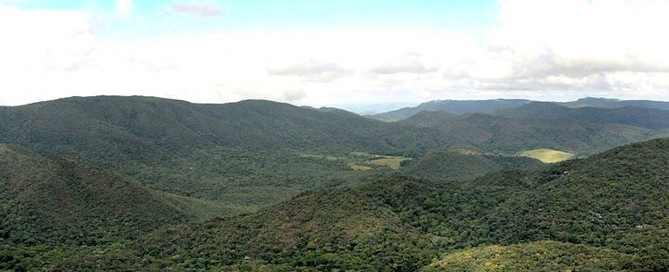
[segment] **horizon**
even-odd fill
[[[66,99],[81,98],[110,97],[117,97],[130,98],[134,97],[147,98],[153,98],[186,102],[196,104],[204,104],[217,105],[237,103],[244,101],[261,100],[279,103],[284,103],[298,107],[307,107],[316,109],[325,108],[333,108],[347,111],[361,115],[371,115],[389,112],[405,108],[410,108],[419,106],[426,103],[435,102],[441,102],[452,101],[459,102],[482,101],[509,100],[525,100],[533,102],[560,103],[574,102],[586,99],[611,100],[614,101],[643,101],[662,102],[669,103],[669,101],[659,100],[635,99],[625,99],[601,97],[594,97],[588,96],[575,99],[558,101],[556,100],[536,100],[520,98],[500,98],[478,99],[445,99],[425,101],[416,103],[402,102],[392,102],[385,104],[353,104],[331,105],[313,106],[315,105],[302,104],[258,98],[251,98],[234,101],[224,102],[196,102],[175,98],[141,95],[93,95],[89,96],[71,96],[45,100],[32,102],[18,105],[0,105],[0,107],[19,107],[39,103],[49,102]]]
[[[129,95],[151,96],[200,103],[226,103],[249,99],[260,99],[317,107],[356,108],[358,112],[387,105],[414,105],[435,100],[524,99],[538,101],[564,102],[586,97],[595,97],[637,100],[669,101],[669,56],[663,53],[669,42],[661,36],[669,20],[662,11],[669,9],[669,1],[632,0],[628,1],[580,0],[558,1],[502,0],[399,1],[361,0],[322,1],[234,0],[227,1],[211,0],[146,1],[120,0],[33,1],[0,0],[0,50],[3,94],[0,98],[0,105],[14,106],[74,96]]]

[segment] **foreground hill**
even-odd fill
[[[554,267],[591,267],[595,269],[658,271],[669,269],[668,205],[669,139],[660,139],[618,148],[590,158],[559,163],[543,170],[494,174],[467,183],[453,184],[437,184],[424,181],[396,177],[365,186],[327,191],[304,193],[285,203],[265,209],[255,214],[197,224],[184,225],[155,233],[139,244],[139,251],[158,259],[170,258],[169,264],[196,269],[254,267],[280,271],[350,269],[385,271],[411,271],[427,265],[438,255],[485,244],[509,245],[527,243],[503,249],[519,253],[546,252],[547,256],[566,255],[559,258],[576,262],[567,266],[559,261]],[[531,241],[552,240],[564,243],[583,244],[588,247],[558,243],[535,244]],[[527,258],[527,267],[540,267],[542,261]],[[593,259],[608,262],[598,264]]]
[[[354,151],[388,155],[419,155],[431,148],[449,146],[448,141],[436,130],[418,129],[375,121],[342,111],[323,112],[270,101],[252,100],[226,104],[195,104],[179,101],[147,97],[75,97],[15,107],[0,107],[0,143],[18,144],[45,156],[62,156],[81,159],[94,165],[130,176],[158,190],[215,201],[236,208],[239,213],[282,201],[306,189],[330,187],[357,180],[351,177],[370,174],[355,173],[343,161],[329,162],[301,156],[307,154],[340,156]]]
[[[31,245],[40,244],[82,244],[91,245],[134,238],[168,224],[183,222],[189,217],[179,210],[176,203],[159,194],[143,188],[139,183],[128,178],[68,159],[47,159],[19,147],[0,144],[0,238],[15,243]]]

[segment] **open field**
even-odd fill
[[[519,152],[519,156],[528,157],[534,158],[539,160],[544,163],[554,163],[563,161],[571,159],[575,157],[575,155],[571,153],[566,152],[557,150],[543,148],[541,149],[536,149]]]

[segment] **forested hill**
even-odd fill
[[[444,252],[448,257],[441,264],[450,262],[465,263],[509,262],[516,255],[504,252],[541,253],[545,258],[529,258],[516,265],[527,271],[541,267],[553,267],[560,270],[581,269],[663,271],[669,268],[668,199],[664,196],[669,195],[669,139],[660,139],[618,148],[590,158],[564,162],[542,170],[524,172],[516,171],[490,175],[471,182],[455,184],[440,184],[398,177],[359,187],[301,194],[292,200],[251,215],[178,227],[155,233],[141,243],[139,250],[157,258],[180,257],[170,262],[188,267],[232,269],[242,267],[283,271],[348,269],[386,271],[409,271],[423,267]],[[459,250],[489,244],[516,245],[494,254],[479,254],[492,250],[485,247],[467,254],[458,254]],[[532,243],[549,239],[560,243]],[[490,258],[483,261],[467,258]]]
[[[31,245],[37,244],[62,245],[92,245],[137,238],[141,235],[167,225],[186,221],[188,215],[180,211],[176,203],[166,198],[161,194],[148,190],[134,180],[69,159],[47,159],[20,147],[0,144],[0,238],[17,243]]]
[[[305,150],[334,150],[363,151],[375,153],[414,153],[427,148],[445,145],[443,137],[435,137],[435,132],[427,130],[410,130],[397,125],[382,123],[355,115],[338,112],[323,112],[270,101],[252,100],[226,104],[194,104],[182,101],[145,97],[75,97],[15,107],[0,107],[0,142],[20,144],[40,153],[50,155],[75,155],[89,158],[142,159],[162,158],[199,148],[209,148],[214,146],[255,150],[290,149]]]

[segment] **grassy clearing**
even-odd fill
[[[348,163],[348,165],[352,170],[357,171],[367,171],[373,169],[372,167],[361,165],[351,162],[352,163]]]
[[[369,163],[376,165],[382,166],[386,166],[392,169],[396,170],[400,169],[401,165],[403,161],[409,160],[409,158],[401,157],[387,157],[385,158],[377,159],[369,161]]]
[[[519,156],[528,157],[534,158],[539,160],[544,163],[554,163],[563,161],[571,159],[575,157],[575,154],[557,150],[542,148],[543,149],[538,149],[523,151],[518,154]]]
[[[410,158],[399,156],[393,156],[379,155],[362,152],[351,152],[349,153],[336,156],[330,155],[304,154],[300,154],[298,155],[304,158],[311,158],[323,160],[330,162],[344,162],[352,171],[366,171],[381,167],[386,167],[395,170],[400,170],[402,161],[411,160]]]

